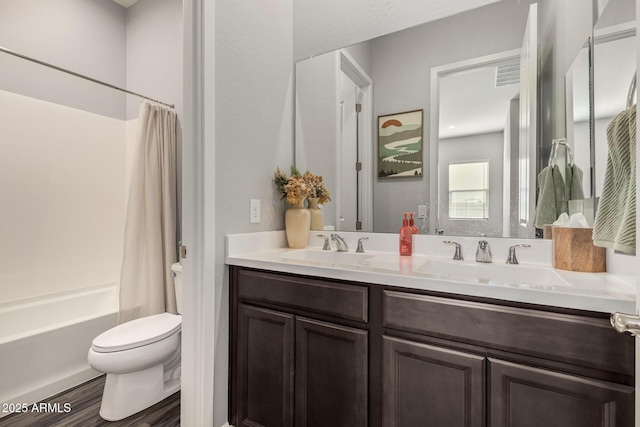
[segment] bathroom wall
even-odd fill
[[[313,0],[295,0],[294,5],[294,57],[296,61],[394,32],[405,28],[441,18],[498,1],[498,0],[395,0],[393,2],[381,0],[354,0],[350,1],[338,0],[329,0],[320,2]]]
[[[87,0],[1,0],[0,5],[0,46],[122,87],[126,84],[125,55],[125,9],[111,1]],[[0,89],[115,118],[124,119],[124,95],[88,82],[79,82],[78,78],[10,56],[0,52],[0,63],[2,70],[0,77]]]
[[[137,131],[137,119],[126,120],[126,96],[122,93],[0,52],[0,90],[3,124],[0,128],[1,170],[0,197],[7,205],[0,212],[0,239],[12,244],[0,246],[0,259],[8,261],[0,273],[0,302],[102,283],[115,283],[119,281],[126,202],[132,145]],[[142,0],[128,11],[109,0],[86,0],[3,0],[0,4],[0,46],[5,47],[101,80],[174,103],[180,115],[182,102],[182,0]],[[131,97],[132,118],[137,116],[138,97]]]
[[[215,2],[215,46],[208,45],[209,41],[205,40],[206,51],[215,55],[204,60],[215,62],[215,240],[215,284],[204,283],[204,287],[215,286],[215,355],[214,426],[221,426],[227,421],[228,369],[228,275],[224,263],[224,235],[233,233],[283,229],[285,203],[280,200],[274,189],[272,181],[276,165],[286,170],[293,161],[293,85],[294,75],[293,52],[293,0],[275,2],[220,0]],[[261,224],[249,224],[249,199],[261,199]],[[212,141],[205,141],[205,151],[213,147]]]
[[[125,98],[123,94],[0,52],[1,125],[0,130],[0,199],[4,201],[0,214],[0,239],[8,244],[0,245],[0,257],[3,267],[0,273],[0,301],[6,301],[119,280],[125,201],[125,139]],[[111,1],[62,0],[54,2],[38,0],[0,1],[0,45],[45,61],[119,85],[125,85],[125,10]]]

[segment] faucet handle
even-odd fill
[[[520,247],[525,248],[529,248],[532,246],[528,244],[517,244],[519,245],[514,245],[510,247],[509,248],[508,259],[507,257],[506,263],[509,264],[519,264],[519,263],[516,256],[516,248]]]
[[[359,253],[363,253],[365,252],[363,248],[362,241],[364,240],[368,240],[371,238],[369,237],[362,237],[358,239],[357,243],[357,247],[356,252]]]
[[[446,240],[442,242],[445,244],[451,244],[455,245],[455,251],[453,259],[456,260],[464,260],[464,259],[461,252],[461,246],[459,243],[452,241]]]
[[[322,250],[329,250],[331,249],[328,236],[319,234],[317,237],[322,238],[324,238],[324,244]]]

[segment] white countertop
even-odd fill
[[[322,239],[310,238],[310,247],[304,250],[288,249],[283,231],[228,235],[226,243],[226,263],[230,265],[304,275],[463,295],[608,313],[613,311],[635,313],[635,277],[620,274],[572,272],[551,268],[550,257],[549,241],[529,240],[525,242],[532,245],[531,252],[518,252],[519,265],[505,265],[503,260],[495,255],[510,245],[523,242],[515,239],[488,239],[494,253],[494,263],[486,266],[473,260],[474,256],[466,255],[464,249],[469,246],[468,238],[451,238],[463,243],[463,254],[469,259],[462,261],[453,261],[449,255],[453,247],[442,247],[443,236],[420,236],[414,243],[414,255],[410,257],[400,256],[396,253],[379,250],[381,246],[386,246],[398,236],[391,234],[340,233],[347,241],[351,251],[345,256],[350,261],[337,263],[334,259],[342,259],[340,254],[321,250]],[[482,271],[498,271],[518,279],[500,280],[482,279]],[[365,242],[366,253],[362,255],[353,253],[358,236],[372,236],[374,240]],[[473,243],[479,239],[471,238],[469,242]],[[530,258],[537,262],[525,262]],[[470,276],[464,272],[474,272]],[[441,256],[435,255],[436,250]]]

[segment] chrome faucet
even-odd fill
[[[324,238],[324,244],[322,250],[330,250],[331,248],[329,242],[329,238],[328,236],[319,234],[317,237],[322,238]]]
[[[485,240],[478,241],[478,247],[476,253],[476,262],[488,263],[492,263],[492,258],[491,251],[489,247],[489,243]]]
[[[359,253],[365,253],[362,242],[364,240],[368,240],[371,238],[369,237],[362,237],[358,239],[357,243],[357,247],[356,252]]]
[[[331,233],[330,237],[332,238],[330,239],[336,242],[336,248],[337,252],[348,252],[348,247],[343,237],[342,237],[335,233]]]
[[[508,257],[506,261],[507,264],[518,264],[518,261],[516,255],[516,248],[520,247],[527,248],[531,247],[531,245],[527,244],[517,244],[519,245],[510,246],[509,249]]]
[[[453,260],[464,260],[461,250],[461,246],[458,242],[451,241],[446,240],[442,242],[445,244],[450,244],[455,245],[455,252],[453,258]]]

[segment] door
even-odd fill
[[[537,138],[537,95],[538,61],[537,18],[537,4],[531,4],[521,51],[520,72],[520,117],[519,150],[518,156],[519,162],[519,169],[518,216],[520,225],[525,226],[529,233],[523,237],[532,237],[536,195],[536,160]]]
[[[489,358],[490,381],[489,398],[489,427],[496,427],[623,427],[633,427],[634,388],[627,386],[550,371]]]
[[[388,427],[407,427],[416,426],[431,427],[480,427],[485,425],[485,370],[486,362],[485,357],[390,337],[383,337],[383,370],[383,426]]]
[[[368,389],[368,374],[367,331],[342,326],[303,318],[296,318],[296,363],[295,408],[296,427],[367,427]]]
[[[339,89],[341,112],[341,142],[339,150],[338,181],[341,187],[337,202],[338,218],[337,229],[344,231],[357,231],[358,212],[360,199],[358,186],[359,182],[356,166],[358,160],[358,145],[359,139],[358,114],[356,110],[357,96],[360,89],[343,71],[339,71]]]
[[[276,311],[240,304],[238,310],[238,383],[237,387],[238,417],[235,425],[242,427],[293,427],[294,334],[294,316]]]

